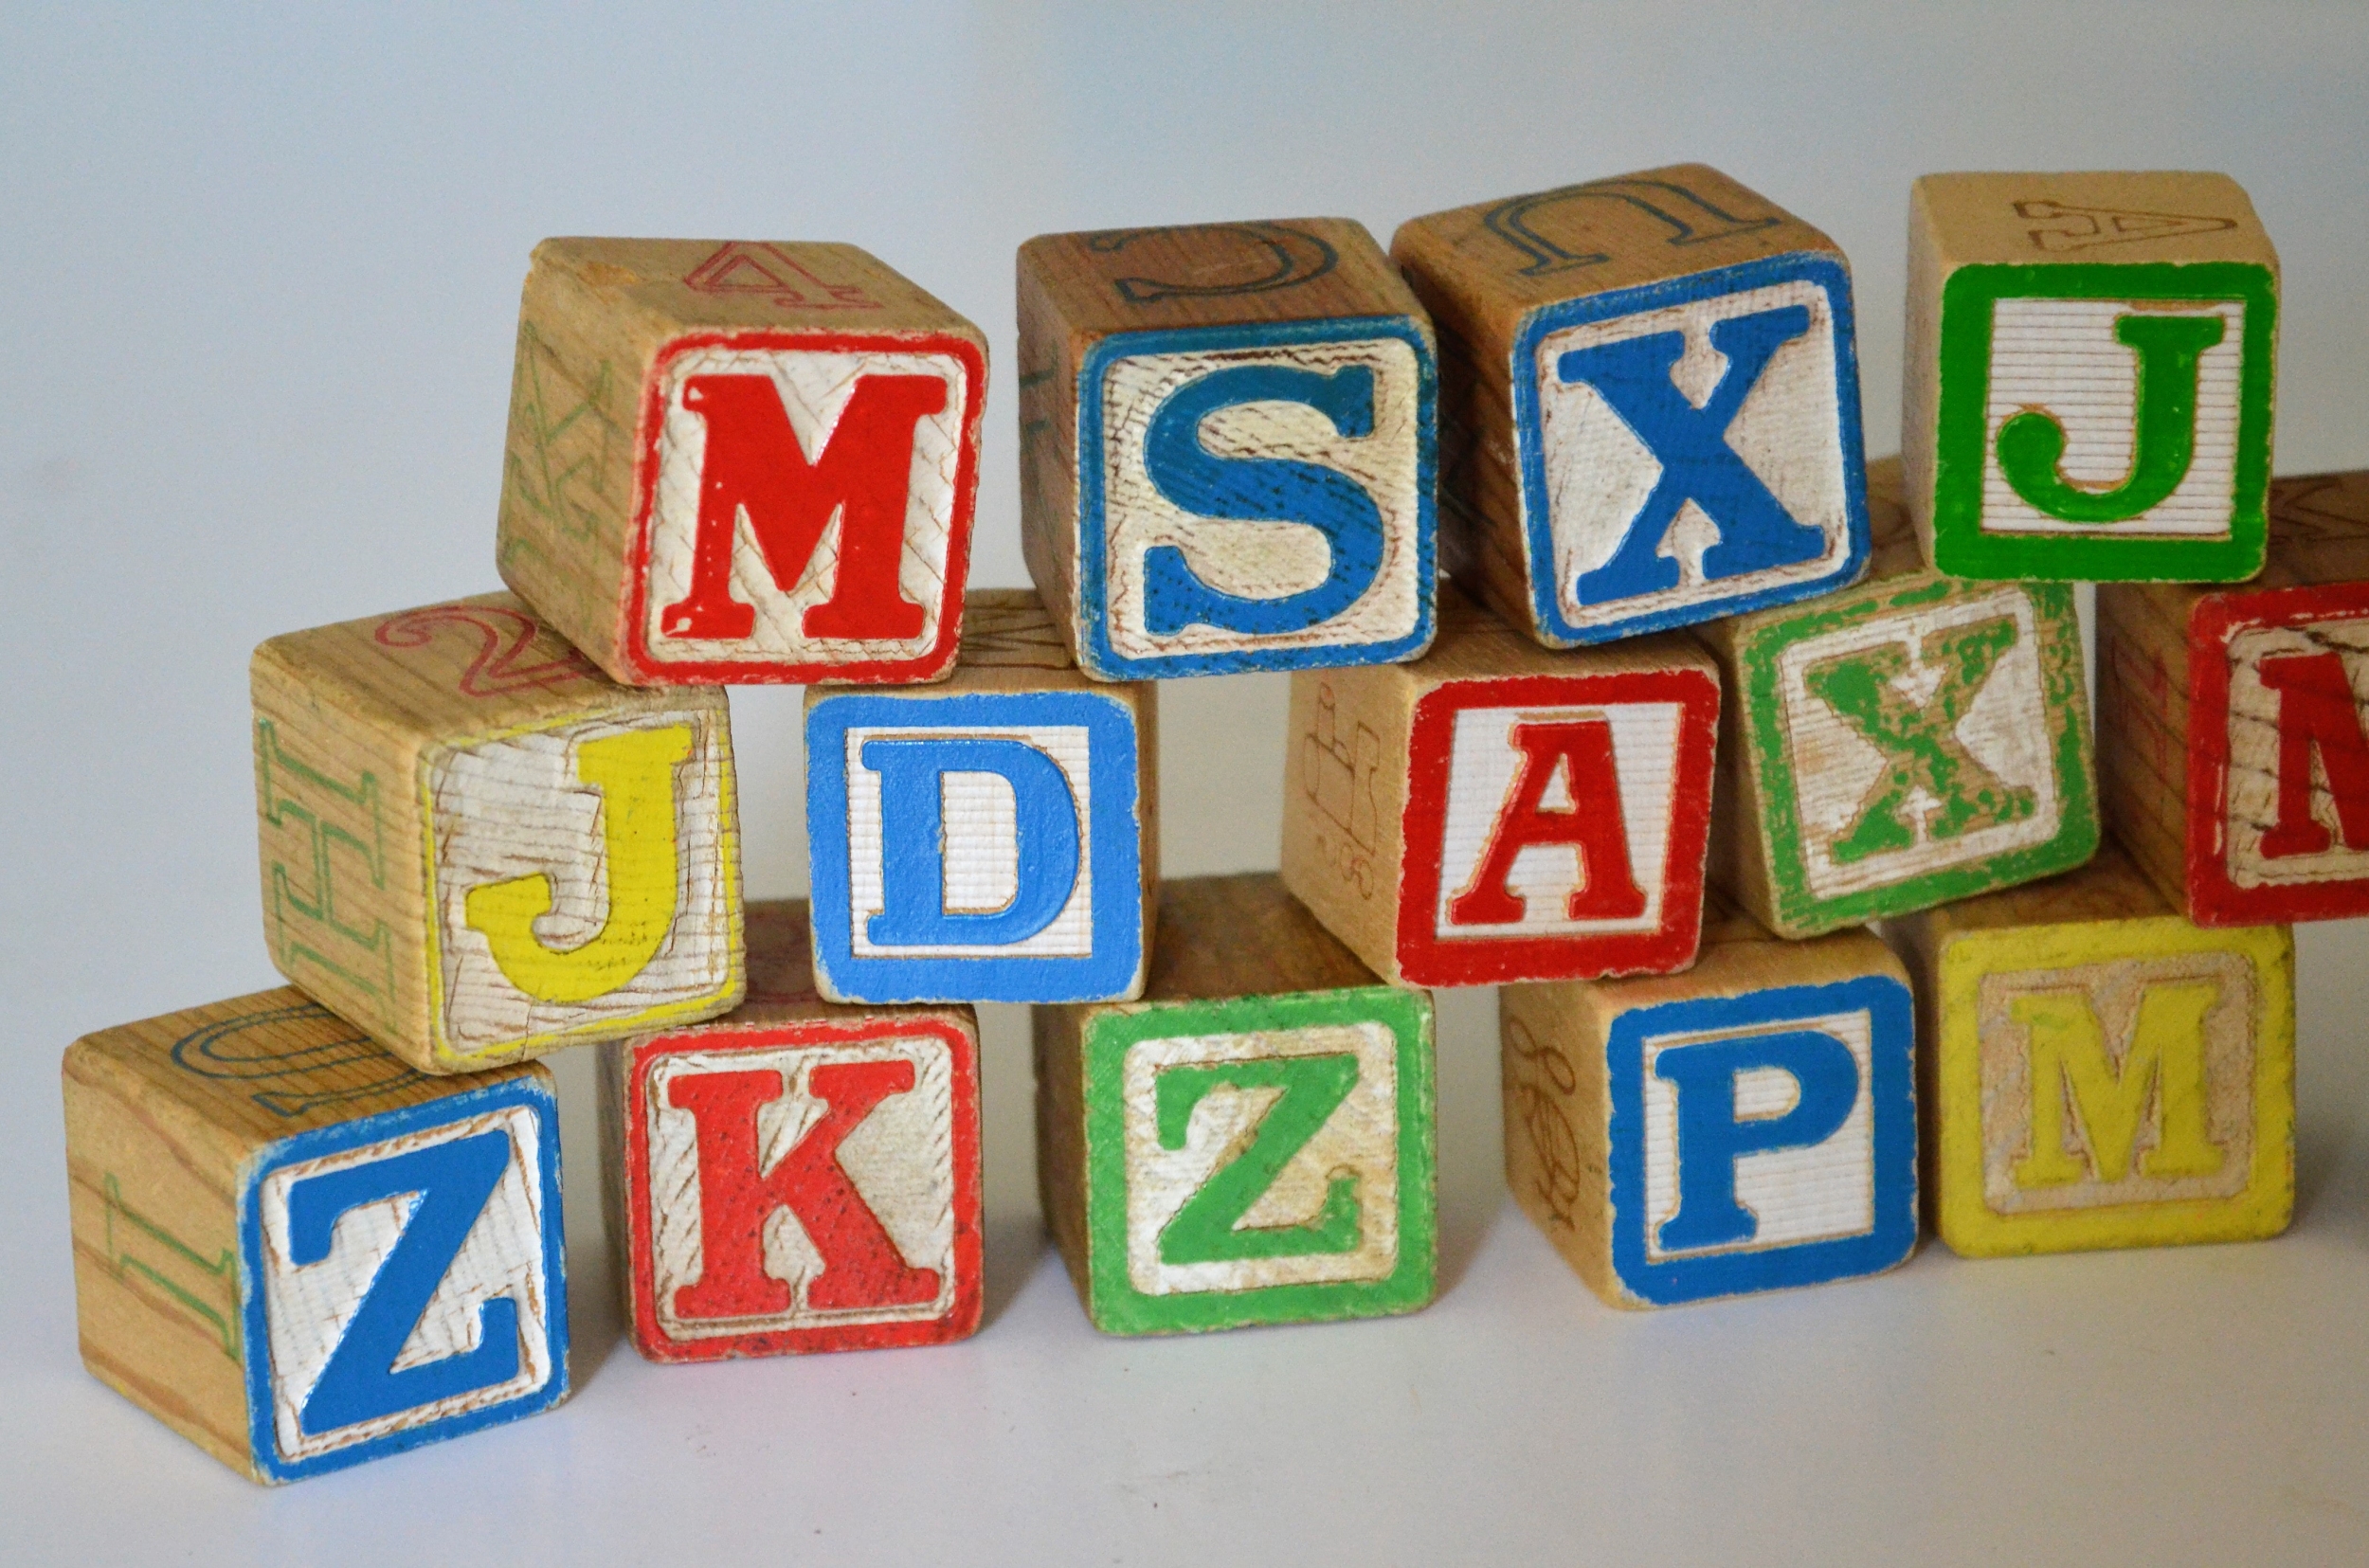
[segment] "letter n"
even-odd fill
[[[946,383],[927,374],[862,376],[812,463],[805,458],[771,378],[759,373],[690,376],[683,385],[683,406],[704,419],[706,436],[689,593],[662,612],[661,628],[668,637],[729,640],[751,635],[755,611],[732,594],[731,576],[738,521],[742,515],[775,583],[785,593],[797,587],[835,514],[840,518],[837,569],[829,598],[806,609],[801,629],[814,638],[903,640],[920,635],[925,609],[901,595],[899,577],[916,424],[947,406]]]

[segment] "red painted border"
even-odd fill
[[[660,352],[643,386],[637,441],[633,519],[624,555],[629,580],[622,604],[617,643],[638,685],[762,684],[891,684],[927,681],[949,671],[957,654],[973,523],[986,384],[986,354],[974,342],[948,333],[749,331],[693,333],[671,340]],[[966,379],[966,416],[959,444],[939,634],[931,647],[912,658],[834,663],[755,659],[664,662],[652,657],[644,635],[649,540],[663,419],[660,391],[671,361],[685,353],[716,347],[754,350],[791,349],[828,352],[943,352],[957,359]]]
[[[2228,709],[2231,676],[2229,645],[2235,635],[2248,630],[2297,626],[2319,621],[2369,617],[2369,583],[2350,583],[2237,593],[2215,593],[2201,599],[2192,616],[2188,635],[2190,676],[2187,771],[2187,881],[2190,918],[2199,926],[2229,927],[2335,919],[2369,913],[2369,876],[2331,882],[2243,888],[2227,874]]]
[[[1409,742],[1409,791],[1402,823],[1402,867],[1396,954],[1404,982],[1417,985],[1463,985],[1673,972],[1692,964],[1698,949],[1720,692],[1716,676],[1701,670],[1674,670],[1504,677],[1449,682],[1425,694],[1416,706]],[[1599,935],[1492,937],[1442,941],[1432,932],[1439,888],[1454,716],[1473,707],[1611,705],[1673,701],[1681,708],[1673,769],[1673,815],[1664,867],[1664,919],[1656,930]]]
[[[629,1333],[639,1353],[657,1362],[694,1362],[733,1358],[935,1344],[963,1339],[977,1331],[982,1314],[983,1258],[978,1056],[973,1038],[942,1018],[884,1017],[849,1023],[817,1021],[741,1028],[706,1027],[655,1037],[634,1048],[628,1062],[624,1155],[628,1223]],[[656,1307],[649,1198],[646,1089],[649,1067],[660,1057],[700,1051],[841,1044],[911,1037],[918,1034],[941,1039],[952,1053],[953,1266],[957,1279],[948,1311],[936,1319],[769,1330],[677,1342],[661,1331]]]

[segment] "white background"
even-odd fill
[[[2217,167],[2249,188],[2285,258],[2279,468],[2369,465],[2361,366],[2369,360],[2369,15],[2342,4],[1847,7],[1077,5],[557,9],[14,6],[0,13],[0,591],[11,652],[1,853],[10,1035],[0,1098],[0,1555],[17,1562],[2348,1562],[2369,1556],[2369,1149],[2360,1147],[2369,944],[2359,925],[2301,933],[2301,1220],[2288,1238],[2251,1246],[1968,1264],[1932,1247],[1882,1281],[1634,1317],[1599,1307],[1503,1196],[1492,1008],[1485,993],[1447,995],[1441,1027],[1442,1301],[1409,1319],[1149,1343],[1096,1337],[1036,1222],[1022,1016],[988,1010],[986,1327],[964,1346],[701,1367],[651,1368],[619,1344],[600,1243],[587,1055],[560,1057],[579,1394],[551,1415],[272,1493],[249,1486],[86,1377],[75,1357],[56,1058],[80,1032],[270,984],[256,887],[245,658],[268,634],[487,589],[518,285],[533,243],[557,233],[845,239],[866,245],[980,322],[993,348],[976,582],[1019,584],[1011,255],[1033,232],[1184,221],[1347,213],[1376,230],[1447,206],[1692,158],[1712,162],[1831,232],[1855,262],[1870,453],[1895,446],[1907,188],[1934,169]],[[1176,874],[1275,863],[1284,683],[1239,676],[1172,685],[1164,699],[1165,863]],[[750,891],[804,886],[795,693],[734,694]]]

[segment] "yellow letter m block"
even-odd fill
[[[1939,1232],[1954,1252],[1972,1256],[2263,1238],[2286,1229],[2293,1208],[2293,948],[2288,927],[2201,929],[2170,910],[2114,851],[2068,876],[1929,911],[1907,927],[1929,1053],[1923,1101],[1933,1152],[1930,1192]]]

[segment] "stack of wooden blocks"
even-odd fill
[[[252,663],[264,937],[290,986],[99,1033],[65,1054],[65,1098],[82,1350],[95,1373],[249,1476],[291,1480],[550,1407],[569,1384],[553,1050],[599,1044],[603,1192],[629,1336],[655,1361],[937,1343],[973,1333],[982,1310],[978,1000],[1033,1003],[1041,1206],[1093,1324],[1127,1335],[1417,1310],[1436,1293],[1434,986],[1500,984],[1507,1171],[1515,1197],[1599,1296],[1641,1307],[1874,1274],[1908,1257],[1924,1218],[1969,1256],[2274,1235],[2292,1210],[2292,922],[2369,910],[2369,478],[2270,480],[2277,261],[2242,190],[2208,174],[1930,175],[1912,193],[1904,459],[1863,461],[1850,271],[1830,239],[1712,170],[1684,165],[1416,218],[1385,252],[1354,222],[1313,220],[1042,236],[1018,257],[1023,546],[1035,590],[967,592],[987,355],[976,328],[862,251],[838,244],[555,239],[535,251],[520,323],[496,560],[508,591],[274,638]],[[1160,880],[1154,681],[1256,669],[1293,672],[1280,874]],[[744,903],[726,684],[804,684],[812,902]],[[2071,580],[2101,582],[2094,747]]]

